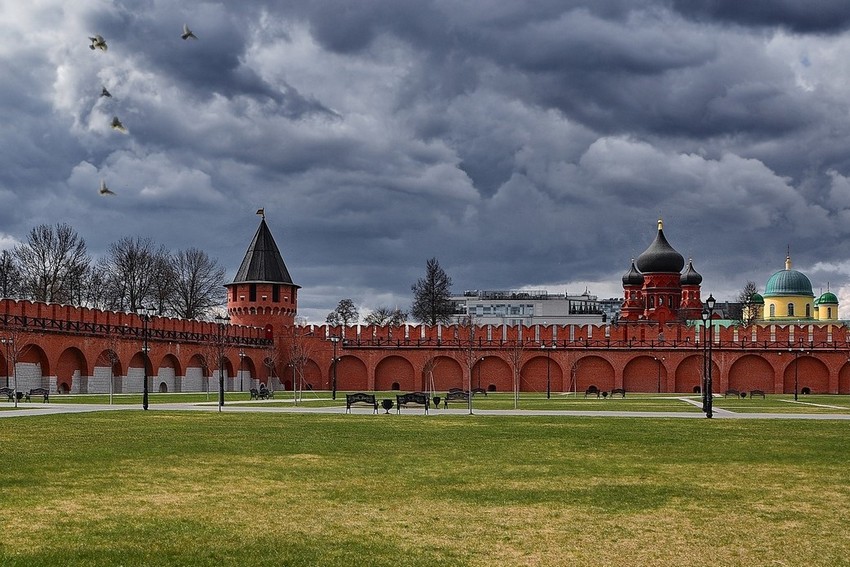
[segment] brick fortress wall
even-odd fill
[[[471,329],[454,326],[344,327],[280,325],[270,336],[265,328],[153,317],[149,327],[149,387],[151,391],[195,391],[216,390],[219,373],[217,349],[221,348],[226,389],[245,391],[263,382],[275,389],[291,389],[294,384],[319,390],[332,390],[335,358],[337,390],[446,390],[453,387],[513,392],[516,366],[521,392],[582,392],[592,384],[603,390],[621,388],[635,392],[692,393],[701,383],[706,333],[701,325],[634,323],[592,326],[484,326]],[[41,387],[75,393],[108,393],[111,377],[114,392],[141,392],[145,368],[143,325],[138,315],[6,299],[0,301],[0,337],[14,339],[14,347],[0,344],[0,382],[16,377],[20,391]],[[770,393],[793,392],[794,383],[815,393],[850,393],[850,350],[846,326],[806,324],[716,328],[713,345],[714,391],[760,389]]]

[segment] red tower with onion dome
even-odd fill
[[[659,219],[656,237],[647,249],[632,264],[628,273],[623,276],[624,300],[621,310],[620,319],[624,321],[649,321],[663,323],[689,319],[699,319],[702,307],[700,296],[700,285],[703,277],[694,270],[692,261],[688,263],[688,269],[683,273],[684,257],[670,245],[663,232],[663,221]]]

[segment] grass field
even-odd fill
[[[644,419],[443,415],[436,419],[416,414],[397,416],[132,411],[14,418],[1,420],[0,566],[62,565],[376,565],[850,565],[850,464],[847,422],[832,421]]]
[[[617,397],[605,399],[592,397],[586,398],[580,393],[577,397],[571,394],[553,393],[550,399],[539,393],[521,393],[518,408],[526,410],[553,410],[682,412],[697,413],[701,411],[700,407],[684,402],[682,398],[699,399],[699,395],[687,394],[662,394],[630,393],[624,398]],[[747,413],[827,413],[850,414],[850,395],[815,395],[799,396],[799,401],[795,403],[791,394],[778,394],[756,399],[725,398],[716,395],[714,402],[714,408]],[[150,401],[152,405],[163,403],[216,403],[218,394],[214,392],[208,395],[204,393],[150,393]],[[274,400],[256,402],[250,401],[248,393],[226,392],[225,399],[227,405],[251,405],[258,403],[274,407],[290,407],[294,405],[292,392],[276,392]],[[332,400],[330,391],[304,392],[297,405],[307,407],[345,407],[345,392],[337,392],[337,400]],[[492,393],[486,396],[476,395],[473,401],[474,409],[514,409],[514,396],[509,393]],[[107,404],[110,397],[105,394],[83,395],[54,395],[50,398],[53,403],[84,403]],[[141,404],[141,394],[117,394],[113,396],[113,404]],[[376,392],[377,399],[388,398],[394,400],[397,392]],[[462,402],[453,402],[450,407],[457,409],[465,407]],[[0,410],[7,409],[13,405],[0,402]]]

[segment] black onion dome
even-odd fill
[[[635,286],[642,286],[644,282],[644,278],[642,274],[636,268],[634,259],[632,259],[630,270],[622,277],[623,285],[628,286],[630,285]]]
[[[693,286],[700,285],[702,281],[702,277],[694,268],[691,260],[689,259],[687,268],[685,272],[681,275],[680,281],[681,285],[688,285]]]
[[[664,235],[662,221],[658,220],[658,231],[655,239],[651,245],[637,258],[637,268],[643,273],[677,273],[681,272],[684,266],[684,258],[669,244]]]

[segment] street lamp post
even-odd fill
[[[798,357],[800,353],[799,351],[793,350],[794,357],[794,400],[798,402]],[[789,348],[790,352],[792,349]]]
[[[570,370],[571,376],[571,385],[573,389],[574,397],[577,400],[577,373],[579,362],[577,359],[572,365]]]
[[[551,396],[551,388],[550,365],[550,350],[544,344],[544,348],[546,348],[547,360],[547,383],[546,396],[549,400]]]
[[[148,371],[148,366],[150,361],[149,354],[148,338],[149,332],[149,323],[156,310],[151,307],[147,307],[139,306],[136,311],[142,322],[143,340],[144,365],[143,388],[143,410],[148,410],[149,404]]]
[[[239,378],[240,388],[240,392],[244,391],[243,385],[244,363],[244,359],[246,355],[245,351],[242,349],[239,350],[240,364],[240,374]]]
[[[296,380],[297,380],[296,375],[296,365],[294,361],[289,363],[289,365],[292,369],[292,376],[293,398],[293,404],[297,407],[298,399],[298,390]]]
[[[336,400],[337,380],[337,365],[338,361],[337,352],[337,348],[338,342],[342,339],[338,336],[331,336],[330,339],[333,345],[332,375],[332,399]]]
[[[701,385],[700,389],[702,400],[702,410],[705,414],[707,408],[706,393],[707,369],[707,320],[708,316],[707,309],[703,308],[701,315],[703,322],[703,328],[701,344],[702,352],[702,366]]]
[[[218,352],[219,378],[219,412],[221,412],[224,404],[224,376],[223,372],[224,352],[224,332],[226,324],[230,320],[229,316],[216,315],[215,318],[218,328]]]
[[[10,349],[10,345],[11,339],[3,338],[0,341],[5,347],[6,352],[5,365],[5,370],[6,376],[5,383],[5,387],[9,388],[9,365]]]
[[[484,357],[480,357],[478,361],[478,370],[477,389],[480,390],[481,388],[481,367],[483,366],[483,362],[485,359]]]
[[[710,293],[702,312],[702,317],[706,333],[707,345],[703,346],[707,349],[708,356],[706,360],[706,367],[704,385],[704,401],[703,408],[707,418],[712,418],[713,412],[713,399],[712,368],[713,364],[712,359],[712,350],[713,326],[711,322],[716,301]]]
[[[9,387],[9,365],[11,357],[10,353],[15,350],[14,337],[0,339],[0,343],[6,346],[6,387]],[[16,409],[18,406],[18,398],[15,361],[12,361],[12,367],[14,372],[15,372],[13,380],[13,399]]]
[[[658,364],[657,369],[657,392],[661,394],[661,370],[662,364],[666,357],[653,357]]]

